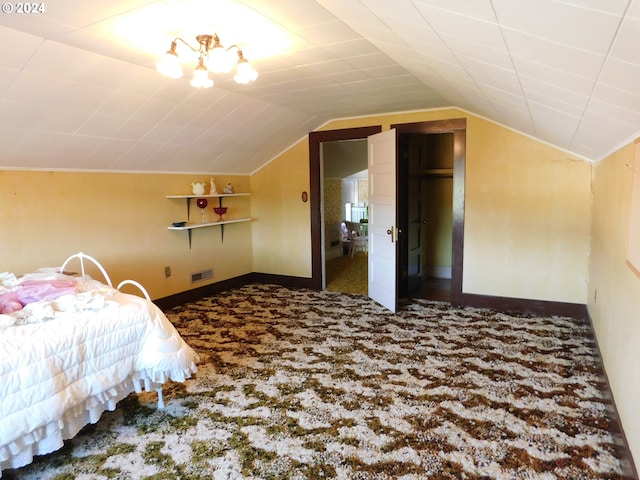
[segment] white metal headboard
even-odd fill
[[[93,263],[101,272],[107,284],[111,287],[114,287],[109,276],[103,266],[94,258],[81,252],[79,252],[67,258],[59,271],[64,272],[68,264],[77,258],[80,262],[81,268],[81,274],[85,276],[85,265],[84,263],[85,259]],[[124,280],[118,284],[117,289],[120,290],[122,286],[129,284],[136,286],[139,289],[146,299],[150,301],[150,296],[144,287],[138,282],[134,280]]]
[[[59,271],[64,272],[68,264],[75,259],[79,259],[81,267],[81,274],[85,276],[85,269],[84,260],[86,259],[90,261],[99,269],[107,283],[110,287],[114,287],[109,276],[104,268],[97,260],[92,257],[81,252],[79,252],[67,258]]]

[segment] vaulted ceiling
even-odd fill
[[[41,2],[42,8],[30,13],[18,13],[19,3],[4,3],[0,23],[0,168],[88,169],[124,171],[250,173],[330,119],[403,111],[455,107],[486,118],[595,162],[637,136],[640,130],[640,0],[115,0],[96,2],[67,0]],[[169,79],[155,71],[155,62],[177,36],[195,45],[195,35],[218,32],[223,44],[237,43],[260,74],[254,83],[239,86],[227,75],[213,76],[215,87],[197,90],[190,85],[190,66],[185,63],[185,78]]]

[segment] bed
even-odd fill
[[[114,288],[108,274],[98,261],[82,252],[71,256],[58,268],[44,268],[29,274],[18,276],[8,272],[0,273],[0,478],[3,470],[20,467],[32,462],[34,456],[50,453],[62,447],[64,439],[73,438],[86,424],[97,422],[104,410],[115,410],[117,402],[131,393],[145,390],[158,392],[158,408],[164,408],[161,385],[168,380],[183,382],[196,372],[197,355],[184,341],[159,308],[153,304],[143,286],[132,280],[125,280]],[[94,272],[99,271],[104,278],[98,281]],[[136,295],[121,291],[136,290]]]

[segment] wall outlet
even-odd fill
[[[167,278],[171,276],[171,267],[169,266],[165,266],[164,269],[165,278]]]

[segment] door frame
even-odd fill
[[[466,143],[466,118],[417,122],[390,125],[390,128],[395,128],[398,135],[409,133],[435,134],[454,132],[453,189],[452,263],[451,304],[456,305],[463,305],[462,282],[463,278],[464,235],[465,185]],[[382,125],[312,132],[309,133],[310,199],[312,266],[311,288],[321,290],[324,255],[322,251],[321,198],[321,143],[327,141],[362,139],[382,131]]]
[[[398,139],[402,134],[432,134],[453,133],[454,137],[453,144],[453,176],[452,227],[452,267],[451,290],[451,303],[456,306],[463,305],[462,283],[463,279],[464,235],[465,182],[466,146],[466,118],[418,122],[390,125],[397,130]],[[399,228],[407,227],[399,224]],[[403,218],[400,214],[398,218]],[[398,264],[398,268],[403,267]]]
[[[382,125],[374,126],[310,132],[309,139],[310,191],[309,199],[310,203],[312,263],[312,271],[311,288],[318,290],[322,289],[323,281],[322,274],[323,270],[324,252],[322,252],[322,226],[321,197],[322,193],[321,176],[321,143],[331,141],[362,139],[382,131]]]

